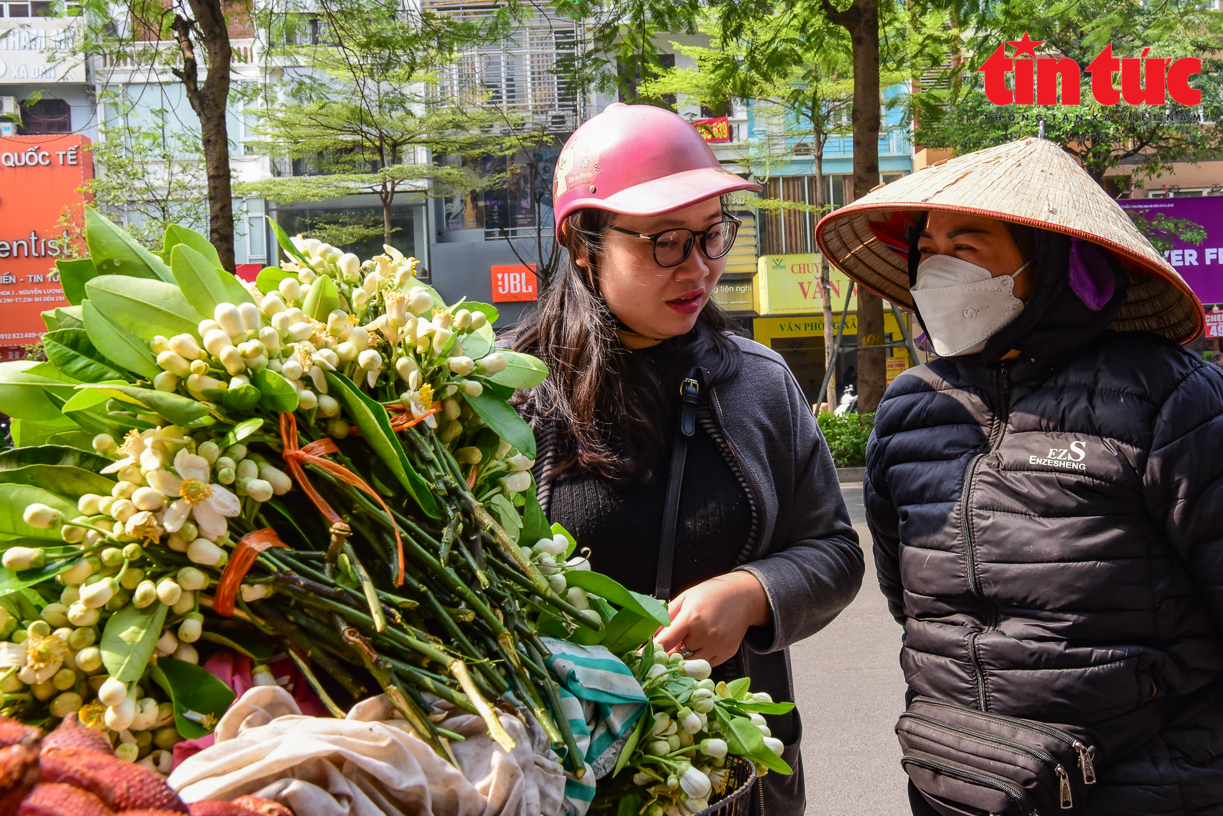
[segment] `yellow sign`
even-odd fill
[[[763,317],[753,320],[753,335],[757,341],[767,346],[771,346],[771,341],[778,338],[823,337],[824,323],[821,315],[810,315],[799,317]],[[901,339],[901,335],[894,315],[888,310],[884,315],[884,331],[895,340]],[[845,336],[857,336],[857,313],[851,313],[846,316]],[[838,313],[834,318],[833,326],[834,334],[840,320]]]
[[[756,277],[746,279],[724,280],[718,283],[712,295],[713,301],[724,310],[731,312],[751,312],[755,310],[756,290],[755,282]]]
[[[757,312],[763,315],[807,314],[823,310],[823,291],[820,282],[819,254],[763,256],[758,259],[758,296]],[[830,268],[831,307],[836,313],[844,308],[850,281],[845,274],[834,268]],[[857,310],[856,290],[850,301],[849,310]]]
[[[908,355],[898,350],[896,352],[897,356],[887,358],[886,363],[886,385],[890,385],[896,377],[909,367]]]

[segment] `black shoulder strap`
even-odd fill
[[[677,531],[679,505],[686,454],[687,442],[696,430],[696,410],[700,387],[696,376],[698,371],[694,368],[683,381],[680,388],[681,404],[679,427],[674,439],[666,502],[661,535],[655,594],[660,599],[669,600],[671,596],[674,554]]]

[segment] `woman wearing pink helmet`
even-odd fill
[[[724,195],[758,186],[723,169],[695,127],[673,113],[649,106],[614,105],[575,131],[559,157],[554,184],[556,235],[569,258],[517,334],[515,348],[539,356],[550,368],[549,379],[526,395],[520,407],[536,431],[539,455],[534,469],[543,508],[591,550],[594,564],[633,590],[669,598],[672,623],[657,638],[667,650],[710,661],[724,679],[750,674],[754,688],[781,700],[793,700],[787,647],[828,624],[856,596],[864,570],[862,553],[841,496],[832,460],[802,391],[779,355],[734,333],[732,321],[710,300],[739,225],[723,208]],[[765,776],[752,808],[776,816],[804,813],[798,711],[768,720],[795,774]]]

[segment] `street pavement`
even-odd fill
[[[806,774],[807,816],[907,816],[906,778],[899,765],[900,750],[892,727],[903,708],[904,681],[898,662],[900,627],[891,619],[877,584],[863,508],[861,480],[847,480],[840,486],[866,555],[866,571],[862,589],[855,601],[827,628],[791,649],[796,695],[804,726],[802,750]]]

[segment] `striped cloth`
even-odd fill
[[[578,747],[583,753],[588,772],[579,780],[566,778],[565,804],[567,816],[585,816],[595,793],[596,780],[610,773],[614,768],[621,749],[647,706],[647,697],[628,667],[603,646],[583,646],[552,638],[540,638],[552,654],[545,662],[558,679],[563,706]]]

